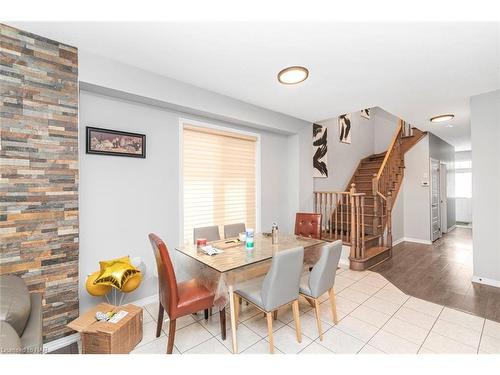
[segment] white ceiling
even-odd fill
[[[429,130],[461,149],[470,149],[469,97],[500,88],[499,43],[499,23],[342,23],[322,22],[222,23],[51,23],[13,22],[12,25],[131,65],[312,122],[323,120],[366,107],[379,106],[424,130]],[[309,80],[295,86],[280,85],[276,78],[277,72],[290,65],[304,65],[310,70]],[[443,124],[430,124],[428,118],[443,113],[454,113],[453,128],[448,128]]]

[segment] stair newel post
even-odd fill
[[[363,194],[360,198],[361,204],[361,258],[363,259],[365,256],[365,224],[364,205],[364,196]]]
[[[387,212],[386,216],[387,224],[387,241],[386,246],[392,248],[392,221],[391,217],[392,205],[393,204],[392,199],[392,192],[388,192],[386,211]]]
[[[356,191],[354,182],[353,184],[352,182],[349,196],[350,200],[350,214],[351,218],[350,223],[350,231],[351,253],[351,257],[355,259],[356,259],[357,251],[356,245],[355,228],[355,197],[354,195]]]

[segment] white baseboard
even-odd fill
[[[80,333],[74,333],[74,334],[63,337],[59,339],[54,340],[44,344],[43,349],[45,353],[52,352],[69,345],[76,342],[80,340]],[[132,304],[143,307],[151,303],[154,303],[158,301],[158,294],[154,294],[154,295],[146,297],[134,301],[128,302],[123,303],[125,304]]]
[[[456,224],[447,229],[446,233],[448,233],[453,230],[457,227]]]
[[[392,245],[395,246],[399,244],[400,243],[404,242],[405,240],[404,236],[403,238],[401,238],[395,241],[394,240]]]
[[[45,353],[52,352],[69,345],[73,343],[78,342],[80,339],[80,335],[79,333],[76,333],[69,335],[49,342],[44,344],[43,347],[43,352]]]
[[[491,286],[495,287],[500,288],[500,281],[498,280],[490,279],[478,276],[473,276],[472,278],[472,282]]]
[[[432,244],[432,241],[419,239],[416,238],[404,237],[401,239],[399,239],[397,243],[404,242],[411,242],[430,245]],[[394,242],[393,245],[394,247]]]

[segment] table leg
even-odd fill
[[[235,304],[233,287],[231,284],[228,288],[229,296],[230,312],[231,328],[232,340],[233,354],[237,354],[238,353],[237,342],[236,321],[235,310]]]

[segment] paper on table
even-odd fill
[[[211,245],[209,245],[201,247],[201,250],[208,255],[213,255],[221,253],[225,252],[224,251],[220,249],[216,248]]]
[[[114,314],[112,318],[110,318],[108,322],[111,323],[117,323],[128,314],[128,311],[120,310]]]

